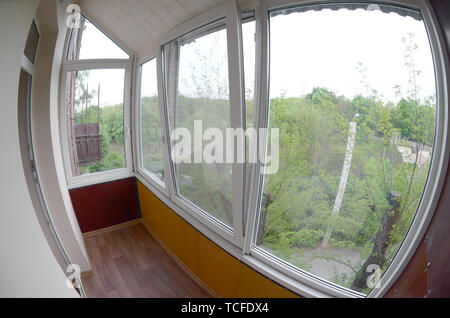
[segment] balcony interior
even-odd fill
[[[450,120],[450,1],[432,0],[357,1],[219,0],[0,0],[0,93],[2,97],[0,190],[0,297],[137,298],[243,298],[364,297],[397,298],[450,297],[450,212],[449,126]],[[343,20],[341,27],[367,46],[361,49],[361,56],[373,49],[363,33],[365,22],[394,20],[402,31],[409,25],[428,46],[420,55],[430,66],[422,91],[432,87],[434,96],[414,99],[420,89],[401,99],[401,88],[387,98],[352,75],[368,76],[359,60],[359,69],[335,62],[336,69],[348,68],[348,74],[325,70],[328,55],[347,56],[339,50],[348,43],[331,37],[321,53],[313,51],[337,24],[302,29],[279,32],[297,16],[312,24],[319,15]],[[249,163],[246,134],[231,137],[242,143],[244,162],[180,163],[175,160],[204,154],[194,143],[176,153],[172,132],[184,125],[194,132],[198,114],[203,115],[203,129],[218,127],[219,132],[232,128],[268,128],[281,121],[279,174],[270,174],[267,163]],[[369,93],[346,97],[344,89],[329,90],[315,83],[304,85],[299,68],[308,72],[307,80],[323,83],[351,81]],[[406,40],[372,54],[400,60],[415,50],[403,52]],[[262,131],[263,142],[255,146],[265,159],[274,148],[272,132]],[[377,82],[382,88],[394,78],[398,69],[386,62],[384,77]],[[392,45],[374,30],[372,43]],[[372,270],[363,268],[375,264],[378,285],[370,285]],[[286,61],[298,55],[305,57],[301,68]],[[362,25],[343,25],[352,17]],[[303,141],[296,133],[303,133],[312,140]],[[75,288],[66,288],[68,275]],[[298,78],[298,83],[279,84]]]

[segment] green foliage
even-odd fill
[[[86,124],[99,123],[99,127],[102,143],[102,160],[100,163],[91,165],[87,167],[81,167],[80,170],[81,174],[98,172],[121,168],[125,168],[124,146],[123,104],[121,104],[100,108],[100,114],[98,113],[99,109],[97,105],[92,105],[75,113],[75,124]],[[122,150],[120,152],[116,150],[111,150],[112,147]]]
[[[152,97],[143,97],[141,100],[141,123],[142,137],[144,141],[151,142],[157,142],[161,136],[160,125],[159,110],[158,99],[157,95]]]
[[[319,230],[307,229],[302,229],[298,231],[291,231],[283,232],[279,233],[278,237],[270,236],[266,237],[264,243],[269,245],[277,242],[280,244],[276,248],[280,247],[289,248],[317,248],[319,241],[323,238],[324,232]]]
[[[92,173],[117,169],[125,167],[125,159],[123,155],[119,152],[115,151],[112,151],[107,157],[103,159],[101,163],[94,165],[89,166],[89,172]]]
[[[414,156],[405,159],[398,146],[409,148],[412,156],[418,149],[416,145],[432,147],[434,142],[436,108],[434,99],[419,100],[416,79],[420,74],[413,60],[415,47],[410,35],[404,40],[407,45],[405,58],[410,74],[411,89],[398,103],[384,102],[367,82],[366,70],[361,63],[359,67],[366,92],[349,99],[322,87],[314,88],[310,94],[302,97],[279,96],[270,101],[270,127],[280,128],[279,153],[280,168],[276,174],[265,176],[261,212],[263,221],[261,245],[276,255],[306,270],[311,269],[310,259],[303,258],[303,253],[317,249],[329,226],[333,229],[329,244],[331,249],[357,250],[361,259],[355,264],[325,254],[314,257],[345,264],[351,269],[350,273],[334,272],[334,281],[348,287],[366,259],[373,253],[376,238],[384,229],[385,221],[393,215],[399,215],[390,232],[383,236],[383,256],[380,266],[384,269],[392,258],[408,230],[418,206],[428,176],[429,160],[423,164],[414,161]],[[229,124],[229,104],[225,84],[217,72],[220,66],[210,67],[195,64],[192,73],[204,74],[193,79],[198,97],[178,96],[177,119],[169,111],[169,122],[192,132],[195,120],[202,119],[204,130],[211,127],[225,131]],[[179,164],[175,171],[181,195],[212,215],[232,226],[231,165]],[[99,117],[97,106],[91,106],[76,114],[76,123],[100,119],[100,130],[102,135],[103,161],[88,168],[91,173],[125,166],[124,155],[111,149],[116,145],[123,145],[123,105],[101,107]],[[141,99],[141,128],[144,166],[150,171],[164,175],[158,98],[154,96]],[[357,124],[356,136],[348,179],[339,213],[332,215],[340,182],[351,121]],[[254,101],[248,98],[246,119],[248,128],[253,126]],[[205,84],[212,75],[218,83],[215,87]],[[80,105],[91,97],[81,94]],[[198,53],[201,61],[208,62],[208,57]]]
[[[120,145],[124,145],[124,128],[123,105],[119,104],[114,106],[106,107],[101,108],[100,117],[100,124],[104,129],[111,143],[115,143]]]
[[[362,260],[370,254],[375,238],[387,215],[392,215],[396,208],[402,209],[399,220],[388,236],[386,258],[393,257],[395,249],[401,242],[416,211],[428,172],[428,165],[418,168],[412,163],[404,162],[397,146],[409,146],[411,142],[417,141],[422,144],[432,146],[434,138],[435,109],[431,101],[419,103],[402,99],[396,104],[383,102],[374,95],[367,97],[360,95],[351,100],[338,96],[324,88],[317,88],[304,97],[293,98],[279,97],[271,100],[270,126],[280,128],[280,169],[277,174],[265,176],[263,207],[265,221],[262,245],[277,255],[293,263],[300,262],[299,249],[316,249],[329,225],[334,229],[329,244],[333,248],[349,250],[356,249],[360,252]],[[351,169],[339,214],[332,218],[331,214],[339,185],[346,148],[349,123],[352,119],[358,123]],[[336,272],[335,280],[347,286],[352,282],[353,275]],[[394,205],[393,196],[400,198],[400,205]],[[305,268],[312,266],[303,259]],[[414,180],[410,181],[414,171]],[[353,117],[358,113],[360,118]]]
[[[316,248],[318,245],[319,241],[323,238],[324,232],[319,230],[307,229],[302,229],[296,232],[286,232],[289,233],[290,237],[289,243],[291,247],[302,248]]]

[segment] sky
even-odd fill
[[[357,69],[358,62],[362,63],[367,70],[367,77],[371,86],[384,96],[384,100],[397,101],[394,86],[401,85],[406,95],[409,79],[408,70],[405,66],[403,37],[410,32],[414,33],[418,48],[415,60],[423,74],[419,81],[424,97],[435,93],[435,79],[430,47],[424,24],[410,17],[402,17],[395,13],[384,13],[380,11],[350,10],[333,11],[326,9],[321,11],[312,11],[275,16],[270,20],[271,60],[270,96],[275,97],[283,93],[287,96],[300,96],[311,92],[313,87],[325,87],[349,98],[366,91],[361,83],[362,78]]]
[[[80,52],[80,59],[100,59],[105,58],[124,59],[128,59],[129,55],[120,48],[103,33],[92,24],[87,21],[85,22],[86,29],[84,30],[82,40]],[[86,83],[89,84],[89,92],[93,89],[97,90],[99,82],[101,84],[100,103],[102,107],[123,103],[124,95],[124,71],[116,69],[103,69],[101,70],[90,70],[90,76],[86,79]],[[96,97],[94,102],[92,103],[97,104]]]
[[[156,60],[155,58],[143,64],[142,68],[141,87],[142,87],[141,92],[141,96],[143,97],[147,96],[148,97],[156,96],[158,94],[157,77],[157,67]]]
[[[98,105],[98,100],[97,93],[94,94],[93,90],[97,92],[100,84],[100,107],[110,106],[119,104],[123,103],[124,97],[124,87],[125,69],[95,69],[89,70],[89,74],[85,81],[85,85],[88,84],[89,94],[93,95],[92,101],[90,101],[92,105]],[[76,96],[77,98],[80,96]]]
[[[310,11],[302,13],[294,13],[272,17],[270,23],[271,28],[270,33],[271,44],[270,59],[270,98],[282,95],[290,97],[302,96],[312,91],[313,87],[325,87],[349,98],[365,92],[357,66],[360,61],[367,70],[367,78],[370,85],[380,93],[385,101],[398,101],[399,97],[395,95],[395,86],[400,85],[405,96],[410,86],[408,82],[409,77],[404,58],[405,45],[401,39],[410,32],[414,33],[418,49],[415,56],[415,61],[422,73],[418,80],[421,99],[435,94],[435,78],[430,46],[423,22],[409,17],[402,17],[395,13],[383,13],[379,11],[367,11],[360,9],[354,11],[343,9],[336,11],[326,9],[321,11]],[[91,24],[87,24],[87,30],[83,36],[81,58],[127,58],[126,54]],[[102,106],[120,103],[123,99],[123,84],[120,77],[105,70],[89,80],[90,86],[96,87],[98,82],[102,82]],[[254,34],[255,22],[243,24],[243,38],[246,82],[247,86],[253,86],[255,50]],[[142,96],[150,96],[156,94],[157,86],[152,80],[156,80],[156,64],[151,62],[151,66],[145,67]],[[184,49],[184,59],[195,61],[196,57],[195,52]],[[220,42],[217,47],[218,53],[226,48],[226,42]],[[194,46],[202,52],[202,41],[198,40]],[[203,40],[203,51],[207,51],[211,44]]]

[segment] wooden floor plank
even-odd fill
[[[94,271],[93,275],[83,277],[83,284],[88,298],[111,298],[126,297],[147,298],[184,297],[188,298],[211,297],[201,286],[188,275],[154,239],[143,225],[139,223],[123,228],[85,238],[86,249]]]

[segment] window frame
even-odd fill
[[[134,54],[130,53],[129,49],[122,46],[109,35],[102,30],[92,19],[83,13],[80,14],[91,23],[121,49],[130,56],[128,59],[100,59],[68,60],[67,57],[72,30],[68,29],[64,46],[63,59],[60,76],[60,98],[59,117],[61,145],[66,176],[66,181],[69,189],[107,182],[134,176],[133,169],[133,160],[131,142],[131,101],[132,77]],[[72,71],[89,70],[101,70],[104,69],[124,69],[124,92],[123,96],[124,128],[124,146],[126,166],[122,168],[78,176],[74,176],[71,165],[71,159],[69,153],[69,142],[67,134],[67,125],[66,116],[67,112],[66,97],[66,82],[67,74]]]
[[[227,48],[229,79],[230,127],[241,127],[244,119],[243,88],[243,79],[241,72],[242,55],[240,41],[241,36],[240,17],[240,12],[236,1],[232,0],[199,15],[175,28],[155,41],[155,47],[139,58],[136,64],[136,70],[140,69],[140,65],[154,58],[157,58],[158,78],[158,89],[160,108],[161,127],[163,132],[165,167],[165,184],[164,188],[143,170],[141,160],[139,116],[140,110],[140,93],[140,76],[136,74],[136,87],[134,124],[136,164],[139,179],[166,202],[171,200],[176,206],[175,211],[190,222],[200,225],[201,231],[210,233],[215,237],[214,241],[230,250],[229,242],[233,246],[242,247],[244,238],[244,205],[243,184],[244,176],[244,164],[232,164],[233,171],[232,175],[233,191],[232,195],[233,217],[233,230],[229,227],[178,194],[174,174],[174,164],[170,156],[171,146],[167,104],[165,93],[163,57],[163,46],[170,42],[204,27],[220,19],[225,19],[227,34]],[[241,253],[233,252],[236,256]]]
[[[164,155],[168,159],[165,163],[166,186],[163,192],[147,175],[137,168],[136,178],[178,215],[200,232],[234,257],[272,280],[300,295],[308,297],[383,297],[406,267],[420,244],[430,222],[439,199],[448,166],[450,141],[448,137],[450,82],[450,67],[442,31],[431,7],[428,1],[416,0],[386,0],[382,1],[352,0],[330,0],[325,3],[347,3],[388,4],[415,9],[421,12],[429,38],[435,67],[437,90],[437,104],[436,140],[428,179],[420,205],[410,229],[398,252],[381,279],[381,289],[374,290],[367,296],[323,280],[293,266],[256,247],[254,243],[255,239],[261,187],[260,164],[253,164],[250,168],[251,177],[244,182],[247,203],[243,214],[245,230],[241,241],[220,232],[211,222],[197,211],[193,210],[184,202],[174,199],[174,181],[172,171],[173,167],[169,155],[170,147],[167,142],[168,130],[163,83],[164,79],[162,60],[162,46],[167,43],[220,17],[228,3],[206,12],[170,31],[142,51],[143,55],[135,66],[136,73],[133,94],[139,90],[137,70],[140,64],[156,57],[158,69],[158,89],[162,132],[166,145]],[[268,114],[268,86],[269,82],[268,39],[268,10],[292,6],[322,4],[322,0],[255,0],[239,4],[239,14],[251,10],[255,12],[254,16],[256,23],[255,100],[254,125],[256,129],[265,128]],[[134,100],[133,132],[135,136],[139,136],[138,126],[135,120],[139,120],[138,101],[137,95]],[[242,37],[240,19],[238,19],[238,42],[231,47],[229,42],[227,48],[240,51],[242,59]],[[135,165],[138,167],[136,138],[133,138]],[[241,89],[245,80],[241,73],[244,69],[243,60],[240,60]],[[245,101],[240,108],[245,111]],[[243,100],[246,92],[242,91]]]
[[[70,49],[71,33],[72,32],[70,28],[67,29],[67,32],[64,46],[63,59],[63,65],[66,61],[67,63],[74,62],[81,62],[93,60],[124,60],[122,61],[128,60],[133,63],[136,53],[132,50],[122,41],[113,36],[111,36],[109,32],[101,27],[100,27],[95,18],[91,16],[80,7],[80,12],[75,12],[75,14],[80,14],[80,16],[87,20],[102,33],[112,42],[118,47],[125,53],[130,57],[127,59],[112,58],[92,59],[86,59],[72,60],[68,59],[68,50]]]
[[[243,59],[242,48],[240,44],[241,34],[241,26],[240,11],[236,1],[231,0],[189,21],[180,28],[170,31],[160,43],[160,53],[162,56],[162,49],[163,45],[195,31],[208,26],[221,19],[225,19],[227,34],[228,79],[229,91],[230,123],[230,128],[234,128],[243,127],[243,121],[245,117],[244,112],[242,67]],[[231,242],[239,247],[243,247],[244,235],[243,223],[244,219],[244,197],[243,193],[244,185],[244,164],[232,163],[232,197],[233,227],[231,228],[205,211],[177,193],[177,189],[174,171],[175,171],[175,166],[171,158],[169,158],[170,166],[170,196],[172,200],[205,225],[227,240]],[[170,137],[169,125],[167,113],[167,100],[163,94],[165,112],[166,140],[169,141]],[[167,142],[168,151],[170,151],[171,143]],[[165,75],[161,64],[162,76]],[[235,151],[237,148],[237,141],[235,144]]]
[[[153,50],[144,57],[137,60],[135,68],[135,90],[133,123],[135,164],[136,170],[148,182],[155,188],[167,196],[170,196],[168,182],[170,182],[170,178],[168,174],[170,170],[168,149],[166,145],[167,143],[166,131],[165,116],[161,77],[162,78],[161,55],[157,50]],[[163,147],[164,168],[165,178],[164,182],[159,179],[155,176],[143,166],[142,140],[141,119],[141,95],[142,73],[142,68],[145,63],[152,61],[152,60],[156,60],[157,78],[156,76],[158,91],[158,101],[161,135]]]
[[[259,6],[254,6],[247,8],[241,8],[241,31],[244,24],[255,22],[255,63],[254,67],[255,71],[253,75],[253,86],[254,110],[252,120],[253,127],[257,128],[257,118],[259,94],[259,86],[258,82],[259,76],[259,60],[260,62],[259,54],[260,50],[258,48],[260,41],[258,34],[260,33],[260,14],[256,11],[259,10]],[[255,192],[253,182],[249,182],[253,177],[256,170],[256,164],[246,163],[244,185],[244,198],[251,198],[251,194]],[[244,89],[243,94],[245,111],[244,128],[248,130],[247,121],[247,106],[246,93],[245,62],[242,63],[243,81]],[[250,204],[251,200],[244,200],[244,235],[249,232],[247,227],[248,225],[248,216],[251,209]],[[245,251],[248,240],[244,240],[243,250]],[[245,55],[244,46],[242,43],[242,51]],[[241,34],[242,41],[244,40],[243,33]],[[246,152],[250,149],[246,146]]]
[[[373,1],[360,0],[356,1],[338,1],[334,0],[326,3],[346,3],[389,4],[420,11],[429,38],[436,78],[436,138],[429,174],[418,209],[408,232],[396,255],[380,279],[381,288],[373,290],[367,295],[339,286],[298,268],[265,251],[255,244],[256,239],[263,178],[259,173],[260,165],[252,169],[252,176],[250,182],[253,186],[250,198],[247,225],[247,234],[244,249],[244,253],[250,258],[255,258],[251,262],[261,267],[268,266],[265,272],[269,277],[285,285],[293,278],[296,282],[290,287],[307,297],[366,297],[371,298],[384,296],[403,271],[413,256],[427,229],[440,196],[448,165],[449,153],[448,122],[450,118],[448,106],[449,98],[449,64],[446,58],[446,50],[440,28],[428,1],[411,0]],[[260,72],[258,80],[260,85],[259,92],[257,123],[257,128],[266,128],[268,123],[269,100],[270,64],[269,13],[273,10],[294,6],[312,5],[325,3],[320,0],[262,0],[262,5],[260,11],[260,29],[257,33],[260,43],[257,47],[258,52],[257,57],[257,68]]]

